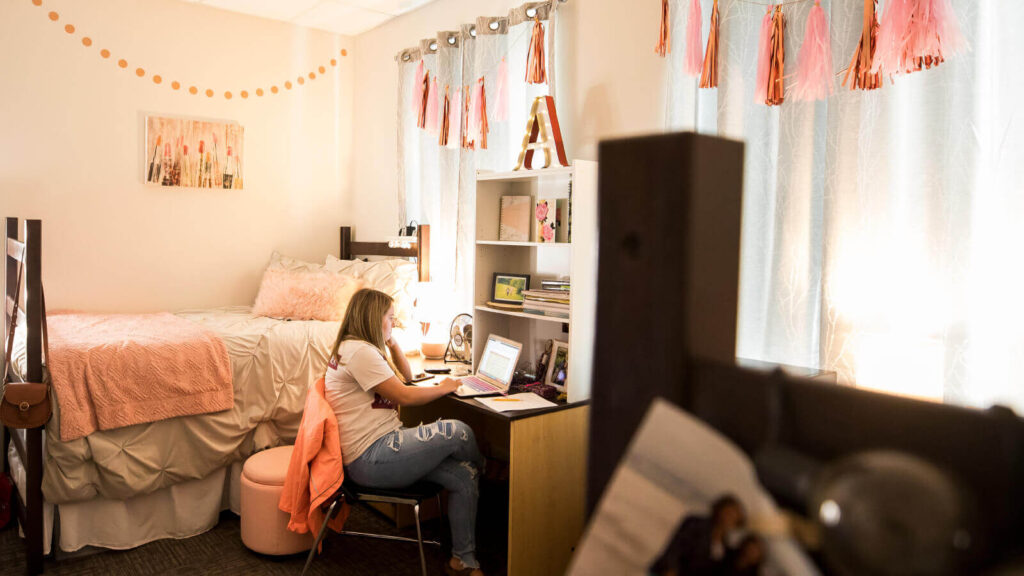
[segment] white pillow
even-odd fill
[[[274,250],[266,270],[282,270],[312,272],[319,272],[324,270],[325,266],[321,264],[301,260],[285,256]]]
[[[377,290],[386,293],[395,300],[396,324],[401,327],[413,327],[413,310],[415,302],[415,292],[418,282],[418,267],[416,263],[401,259],[386,259],[373,261],[351,260],[343,260],[329,254],[323,267],[328,272],[350,275],[363,280],[363,287]]]
[[[360,277],[361,273],[368,264],[368,263],[361,260],[344,260],[332,255],[328,255],[324,265],[324,269],[329,272],[342,274],[356,277]]]
[[[415,292],[418,282],[418,268],[415,263],[399,259],[387,259],[378,261],[364,262],[359,276],[364,282],[364,287],[378,290],[391,296],[395,301],[395,313],[397,324],[403,327],[413,327],[413,309],[415,302]]]

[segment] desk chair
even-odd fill
[[[351,503],[366,502],[388,503],[413,506],[417,535],[416,539],[395,536],[348,531],[342,531],[341,534],[418,543],[422,575],[427,576],[426,564],[423,543],[440,546],[440,542],[432,540],[423,541],[419,513],[420,506],[423,501],[435,498],[438,505],[438,510],[442,512],[440,495],[442,487],[431,482],[421,481],[405,488],[393,489],[384,489],[361,486],[346,479],[341,488],[329,499],[330,504],[323,523],[313,544],[301,575],[305,575],[326,533],[329,520],[337,514],[343,501]]]

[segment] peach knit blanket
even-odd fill
[[[67,313],[52,314],[48,314],[49,346],[48,368],[59,407],[61,440],[67,441],[83,437],[97,430],[105,430],[176,417],[222,411],[233,406],[232,371],[226,347],[217,335],[195,323],[167,313],[132,315],[111,315]]]

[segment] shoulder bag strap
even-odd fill
[[[17,281],[14,299],[12,314],[5,351],[4,373],[2,377],[3,384],[6,384],[9,379],[10,366],[17,323],[20,299],[20,293],[22,281],[23,262],[19,261],[17,276]]]
[[[43,365],[49,370],[50,351],[48,343],[47,316],[45,300],[45,290],[41,287],[41,319],[42,327],[43,349]],[[52,386],[48,381],[47,386]],[[45,376],[43,380],[47,380]]]

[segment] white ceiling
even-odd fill
[[[357,35],[378,26],[394,17],[408,12],[434,0],[181,0],[190,3],[203,5],[323,30],[343,35]]]

